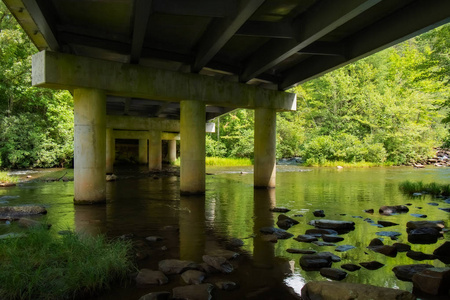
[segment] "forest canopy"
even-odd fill
[[[277,158],[301,156],[307,164],[322,164],[328,161],[359,162],[368,162],[380,164],[406,164],[423,159],[431,154],[434,146],[450,146],[449,122],[450,94],[450,25],[446,25],[298,86],[290,91],[298,94],[297,111],[277,113]],[[0,4],[0,168],[15,168],[69,166],[73,159],[73,99],[69,92],[31,87],[31,57],[37,50],[1,1]],[[253,135],[254,115],[252,110],[238,109],[216,119],[218,132],[206,136],[206,156],[227,157],[253,157]]]

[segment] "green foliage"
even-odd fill
[[[31,55],[37,51],[26,35],[6,8],[0,1],[0,167],[7,168],[46,167],[70,165],[73,158],[73,101],[71,95],[67,92],[36,88],[31,88]]]
[[[207,166],[250,166],[252,165],[252,161],[250,159],[246,158],[233,158],[213,157],[206,157],[206,158],[205,162]]]
[[[9,238],[0,240],[0,258],[2,265],[0,272],[0,299],[64,299],[85,296],[91,296],[105,289],[110,288],[112,282],[119,279],[124,280],[133,268],[130,255],[131,244],[123,241],[108,241],[102,236],[83,236],[75,234],[69,234],[62,236],[58,236],[45,229],[39,228],[20,238]]]
[[[209,157],[222,157],[226,155],[227,150],[224,144],[218,141],[213,139],[210,135],[206,135],[206,141],[205,139],[206,147],[206,156]]]

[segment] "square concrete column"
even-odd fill
[[[162,155],[161,136],[161,132],[159,131],[152,130],[150,131],[149,132],[149,152],[148,150],[149,155],[148,162],[149,170],[161,170],[162,168]]]
[[[111,128],[107,128],[106,131],[106,174],[112,174],[113,172],[113,167],[115,159],[115,139],[113,135],[113,129]]]
[[[103,91],[95,89],[87,89],[81,88],[74,90],[74,200],[75,204],[87,204],[102,203],[106,201],[106,158],[106,97]]]
[[[147,144],[148,139],[139,139],[139,150],[138,148],[139,154],[139,164],[147,164],[148,149]]]
[[[205,194],[205,124],[206,120],[205,105],[202,101],[185,100],[180,102],[180,191],[181,194]]]
[[[254,145],[254,188],[275,188],[276,180],[276,111],[272,109],[262,108],[257,108],[255,111]]]
[[[173,140],[168,140],[168,153],[167,158],[169,162],[170,163],[174,163],[176,160],[177,159],[176,154],[176,141],[175,139]]]

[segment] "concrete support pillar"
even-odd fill
[[[206,120],[205,109],[205,105],[202,101],[185,100],[180,103],[180,161],[180,190],[181,194],[205,194],[205,124]]]
[[[111,128],[107,128],[106,131],[106,174],[112,174],[113,172],[113,167],[115,159],[115,140],[113,134],[113,129]]]
[[[169,163],[174,163],[176,160],[177,159],[176,154],[176,140],[169,140],[168,143],[168,154],[167,156]]]
[[[262,108],[257,108],[255,111],[254,145],[254,188],[275,188],[276,180],[276,111],[272,109]]]
[[[153,130],[149,132],[149,152],[148,150],[149,155],[148,162],[149,170],[161,170],[162,168],[162,154],[161,137],[161,133],[162,132]]]
[[[106,179],[105,177],[106,169],[106,97],[103,91],[95,89],[89,89],[81,88],[74,90],[74,200],[75,204],[85,204],[102,203],[106,201]]]
[[[139,164],[147,164],[148,160],[147,162],[148,151],[147,144],[147,139],[139,139]]]

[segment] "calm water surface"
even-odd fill
[[[400,264],[429,263],[438,266],[446,266],[441,261],[433,260],[419,262],[406,257],[405,253],[399,253],[395,259],[373,252],[366,247],[380,230],[397,231],[402,234],[396,242],[407,242],[406,222],[412,220],[424,220],[410,214],[425,214],[428,220],[443,220],[448,223],[450,214],[438,208],[450,207],[444,200],[423,196],[413,198],[399,193],[398,184],[404,180],[445,183],[450,182],[450,168],[435,168],[417,169],[403,167],[359,169],[309,168],[294,166],[278,166],[277,188],[270,190],[254,190],[252,168],[208,168],[206,195],[201,197],[184,197],[179,195],[179,177],[170,175],[158,176],[130,176],[130,171],[119,173],[119,181],[107,183],[107,205],[91,206],[73,206],[73,182],[28,182],[13,188],[0,189],[0,205],[43,204],[49,211],[44,221],[53,224],[52,230],[72,229],[92,234],[103,233],[112,238],[132,232],[137,240],[153,235],[163,236],[164,241],[144,244],[144,249],[150,256],[139,263],[140,268],[157,269],[158,260],[169,258],[178,258],[200,261],[203,254],[230,248],[230,238],[241,238],[245,245],[239,249],[240,257],[234,260],[235,271],[227,275],[212,275],[207,281],[231,280],[237,282],[240,288],[233,292],[213,291],[214,299],[294,299],[293,293],[299,293],[305,283],[312,280],[326,280],[316,271],[303,271],[299,265],[300,255],[286,252],[289,247],[333,252],[341,257],[342,261],[332,265],[337,268],[342,264],[376,260],[386,265],[375,271],[363,269],[350,273],[344,282],[356,282],[403,289],[411,291],[413,284],[397,280],[392,271],[393,267]],[[335,245],[352,245],[357,248],[342,253],[334,252],[335,246],[318,246],[289,239],[273,244],[260,240],[259,228],[266,226],[275,226],[278,214],[268,211],[274,206],[292,209],[286,214],[301,222],[287,230],[295,235],[304,234],[306,229],[314,228],[307,223],[315,218],[312,213],[316,209],[324,209],[327,219],[353,221],[357,225],[355,230],[343,235],[345,240]],[[170,284],[160,287],[137,287],[133,284],[118,287],[95,299],[137,299],[141,296],[152,291],[168,291],[182,284],[180,277],[172,277]],[[409,213],[393,216],[382,216],[377,213],[379,206],[411,203]],[[443,239],[434,245],[412,245],[412,250],[432,253],[437,246],[450,239],[450,234],[446,233]],[[397,222],[399,226],[379,228],[367,222],[364,218]],[[6,233],[11,227],[1,224],[0,234]],[[376,211],[373,215],[363,212],[371,207]],[[388,238],[384,238],[385,245],[395,243]],[[428,205],[435,201],[439,206]],[[135,170],[134,175],[143,171]]]

